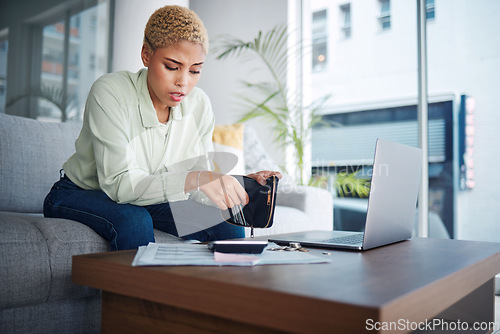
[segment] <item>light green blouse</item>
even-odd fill
[[[82,130],[75,144],[77,152],[67,160],[63,166],[65,172],[72,181],[83,189],[101,189],[113,200],[119,203],[131,203],[140,206],[188,199],[190,194],[184,192],[185,180],[189,170],[213,170],[209,155],[213,152],[212,135],[214,127],[214,117],[209,99],[201,89],[194,88],[177,107],[172,108],[168,122],[164,124],[159,122],[147,88],[147,69],[143,69],[136,73],[120,72],[104,75],[93,84],[86,103]]]

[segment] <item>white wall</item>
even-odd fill
[[[287,6],[288,0],[208,0],[173,0],[169,1],[157,0],[138,1],[134,0],[116,0],[113,60],[113,71],[124,70],[135,72],[143,67],[140,57],[144,28],[149,17],[157,8],[169,4],[176,4],[188,7],[195,11],[203,21],[208,31],[212,50],[215,45],[214,39],[224,34],[233,36],[243,39],[253,39],[260,30],[266,31],[278,24],[287,24]],[[206,92],[211,100],[217,124],[230,124],[236,122],[241,116],[241,109],[238,108],[236,95],[244,91],[239,82],[251,76],[259,80],[259,73],[252,73],[255,66],[240,59],[234,59],[223,61],[217,61],[213,53],[209,52],[198,86]],[[272,130],[260,120],[249,122],[256,130],[261,140],[269,147],[268,152],[279,164],[284,160],[285,154],[281,149],[272,143]]]
[[[145,0],[141,1],[133,0],[119,0],[115,2],[115,26],[114,31],[112,71],[127,70],[132,72],[136,72],[143,67],[140,55],[143,39],[145,26],[149,18],[154,11],[159,8],[166,5],[179,5],[189,7],[189,0]]]
[[[230,35],[245,40],[255,39],[259,30],[267,31],[279,24],[287,24],[287,0],[254,0],[250,1],[244,0],[190,0],[190,8],[198,14],[207,28],[211,43],[211,49],[205,63],[199,85],[210,97],[215,115],[217,124],[231,124],[237,121],[242,115],[242,110],[238,105],[237,95],[245,92],[240,83],[243,79],[259,79],[262,73],[254,73],[255,63],[243,61],[240,57],[222,61],[216,60],[213,50],[215,45],[214,40],[223,35]],[[255,128],[260,139],[264,142],[269,154],[280,164],[284,159],[284,152],[272,143],[272,130],[259,119],[248,123]]]
[[[434,58],[439,59],[430,70],[429,81],[431,90],[441,90],[450,85],[473,97],[476,102],[475,112],[474,157],[475,189],[459,192],[458,205],[459,227],[458,232],[460,238],[477,240],[500,241],[500,225],[497,220],[500,215],[498,182],[497,178],[500,161],[499,151],[500,145],[499,131],[500,127],[499,99],[500,83],[500,44],[498,40],[500,25],[497,15],[500,10],[500,1],[481,0],[472,2],[463,0],[455,2],[448,0],[443,2],[444,9],[442,15],[449,15],[448,23],[445,27],[446,34],[432,44]],[[447,58],[452,58],[457,66],[453,68],[446,66]]]

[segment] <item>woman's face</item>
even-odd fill
[[[186,41],[181,41],[171,46],[158,48],[152,53],[143,45],[141,55],[144,66],[148,67],[148,74],[147,79],[148,89],[154,106],[156,110],[163,110],[169,107],[174,107],[180,104],[183,99],[189,94],[199,81],[203,64],[206,56],[201,45]]]

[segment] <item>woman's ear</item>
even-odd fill
[[[144,44],[142,45],[141,54],[141,58],[144,66],[147,67],[148,67],[149,61],[151,56],[151,52],[149,48]]]

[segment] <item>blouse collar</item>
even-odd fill
[[[153,104],[147,85],[147,69],[142,69],[139,71],[138,82],[138,96],[139,100],[138,102],[139,112],[141,116],[142,122],[144,127],[153,127],[157,126],[161,124],[158,120],[156,112],[154,108]],[[169,120],[182,120],[182,101],[181,104],[172,108],[170,112]]]

